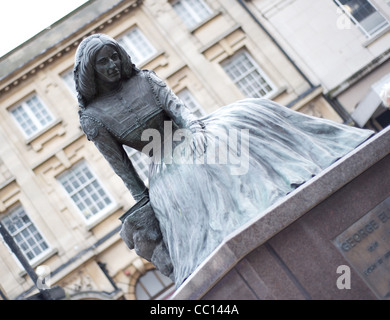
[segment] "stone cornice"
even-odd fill
[[[69,35],[60,42],[47,49],[26,63],[17,67],[17,68],[0,80],[0,97],[10,92],[16,88],[22,83],[34,76],[39,71],[44,69],[59,59],[75,50],[81,41],[91,34],[103,32],[106,28],[122,19],[135,9],[139,7],[143,2],[143,0],[136,0],[132,1],[122,1],[116,6],[112,8],[107,12],[97,17],[92,21],[87,22],[83,27]]]

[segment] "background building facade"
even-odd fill
[[[383,108],[379,95],[384,84],[390,82],[390,2],[386,0],[335,0],[331,1],[289,0],[253,0],[251,1],[240,1],[271,33],[314,83],[321,85],[326,96],[343,110],[344,119],[361,127],[369,127],[379,131],[390,123],[390,112]]]
[[[93,0],[0,59],[0,219],[33,267],[46,270],[42,277],[46,277],[50,284],[63,287],[70,299],[162,299],[172,292],[172,282],[159,274],[152,265],[128,249],[119,236],[120,222],[118,218],[135,203],[122,181],[114,173],[92,143],[88,142],[80,128],[77,111],[78,107],[72,77],[75,50],[84,37],[94,33],[105,33],[117,39],[128,51],[139,68],[154,70],[173,90],[198,117],[244,97],[266,97],[303,113],[348,123],[353,103],[335,104],[335,97],[344,103],[349,91],[336,91],[346,77],[350,76],[355,68],[363,68],[357,61],[349,70],[341,70],[339,61],[327,61],[331,59],[325,52],[319,64],[317,54],[310,59],[294,47],[292,39],[283,34],[288,29],[288,25],[302,18],[293,15],[294,6],[303,7],[308,1],[245,1],[246,8],[240,0]],[[0,285],[2,298],[23,299],[38,291],[13,253],[4,242],[0,243]],[[365,66],[382,55],[384,57],[385,45],[382,42],[388,36],[386,24],[370,45],[370,54],[363,60]],[[147,158],[129,148],[128,153],[141,175],[147,181]],[[334,73],[336,79],[319,71],[337,62],[339,66],[329,72]],[[273,18],[267,17],[267,29],[260,22],[265,13],[274,12]],[[339,8],[333,1],[321,1],[332,8],[335,17]],[[317,2],[309,7],[321,17],[321,10]],[[358,35],[350,41],[361,41]]]

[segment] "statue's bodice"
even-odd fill
[[[191,130],[193,125],[197,125],[197,120],[168,86],[151,71],[141,70],[131,76],[129,80],[124,80],[119,88],[105,95],[100,95],[79,111],[80,124],[88,139],[92,141],[114,170],[116,174],[120,176],[136,200],[142,199],[147,189],[143,182],[138,175],[127,154],[123,147],[125,145],[142,152],[156,159],[167,152],[172,151],[169,133],[164,138],[164,133],[166,126],[166,121],[172,121],[169,128],[187,128]],[[166,140],[168,148],[164,147]]]
[[[147,129],[156,129],[163,135],[164,121],[169,119],[166,113],[157,102],[150,82],[146,73],[140,72],[123,82],[119,89],[102,96],[100,96],[89,104],[87,108],[81,113],[85,117],[92,118],[108,131],[121,143],[129,146],[140,151],[150,141],[141,141],[142,133]]]

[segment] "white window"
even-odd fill
[[[10,110],[11,114],[13,118],[16,122],[19,127],[22,131],[26,138],[30,138],[34,135],[38,133],[48,127],[55,120],[53,116],[49,110],[37,96],[34,95],[29,98],[20,104]]]
[[[49,247],[42,235],[28,216],[24,210],[22,206],[18,206],[10,211],[5,218],[2,219],[3,224],[14,240],[26,258],[30,263],[34,263],[36,261],[46,253],[49,249]]]
[[[184,103],[193,114],[199,118],[200,117],[206,114],[206,113],[202,107],[193,96],[189,90],[188,89],[184,89],[177,93],[177,95]]]
[[[133,27],[130,31],[125,34],[117,39],[118,43],[124,47],[124,48],[131,57],[132,61],[135,65],[139,65],[143,63],[155,55],[157,51],[143,34],[138,27]]]
[[[127,146],[124,146],[126,152],[131,160],[132,163],[134,167],[138,174],[145,184],[148,184],[149,171],[149,167],[150,161],[148,156],[143,153],[133,149]]]
[[[385,28],[389,26],[389,22],[385,18],[375,7],[369,0],[334,0],[337,5],[341,7],[343,11],[347,14],[355,25],[369,38],[381,31]]]
[[[75,86],[74,78],[73,74],[73,70],[71,69],[61,75],[62,78],[66,85],[66,86],[70,92],[71,92],[74,97],[77,97],[77,94]]]
[[[85,162],[81,162],[65,172],[58,177],[58,180],[64,188],[68,195],[82,214],[85,219],[89,222],[110,211],[115,205],[114,201],[98,180],[96,176]]]
[[[195,27],[203,22],[209,18],[212,14],[212,10],[208,6],[203,0],[180,0],[172,2],[172,6],[176,12],[183,21],[188,28],[191,29]]]
[[[137,283],[136,288],[136,296],[137,300],[163,300],[168,298],[174,291],[173,282],[167,277],[162,274],[157,270],[151,270],[144,275],[140,277]]]
[[[222,63],[222,67],[233,81],[245,95],[247,98],[256,98],[267,97],[276,90],[275,86],[260,67],[255,62],[249,54],[249,53],[244,50],[237,53],[232,57]]]

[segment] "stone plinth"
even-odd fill
[[[287,196],[282,200],[229,236],[184,283],[173,296],[172,300],[221,299],[376,299],[390,299],[390,185],[390,128],[387,128]]]

